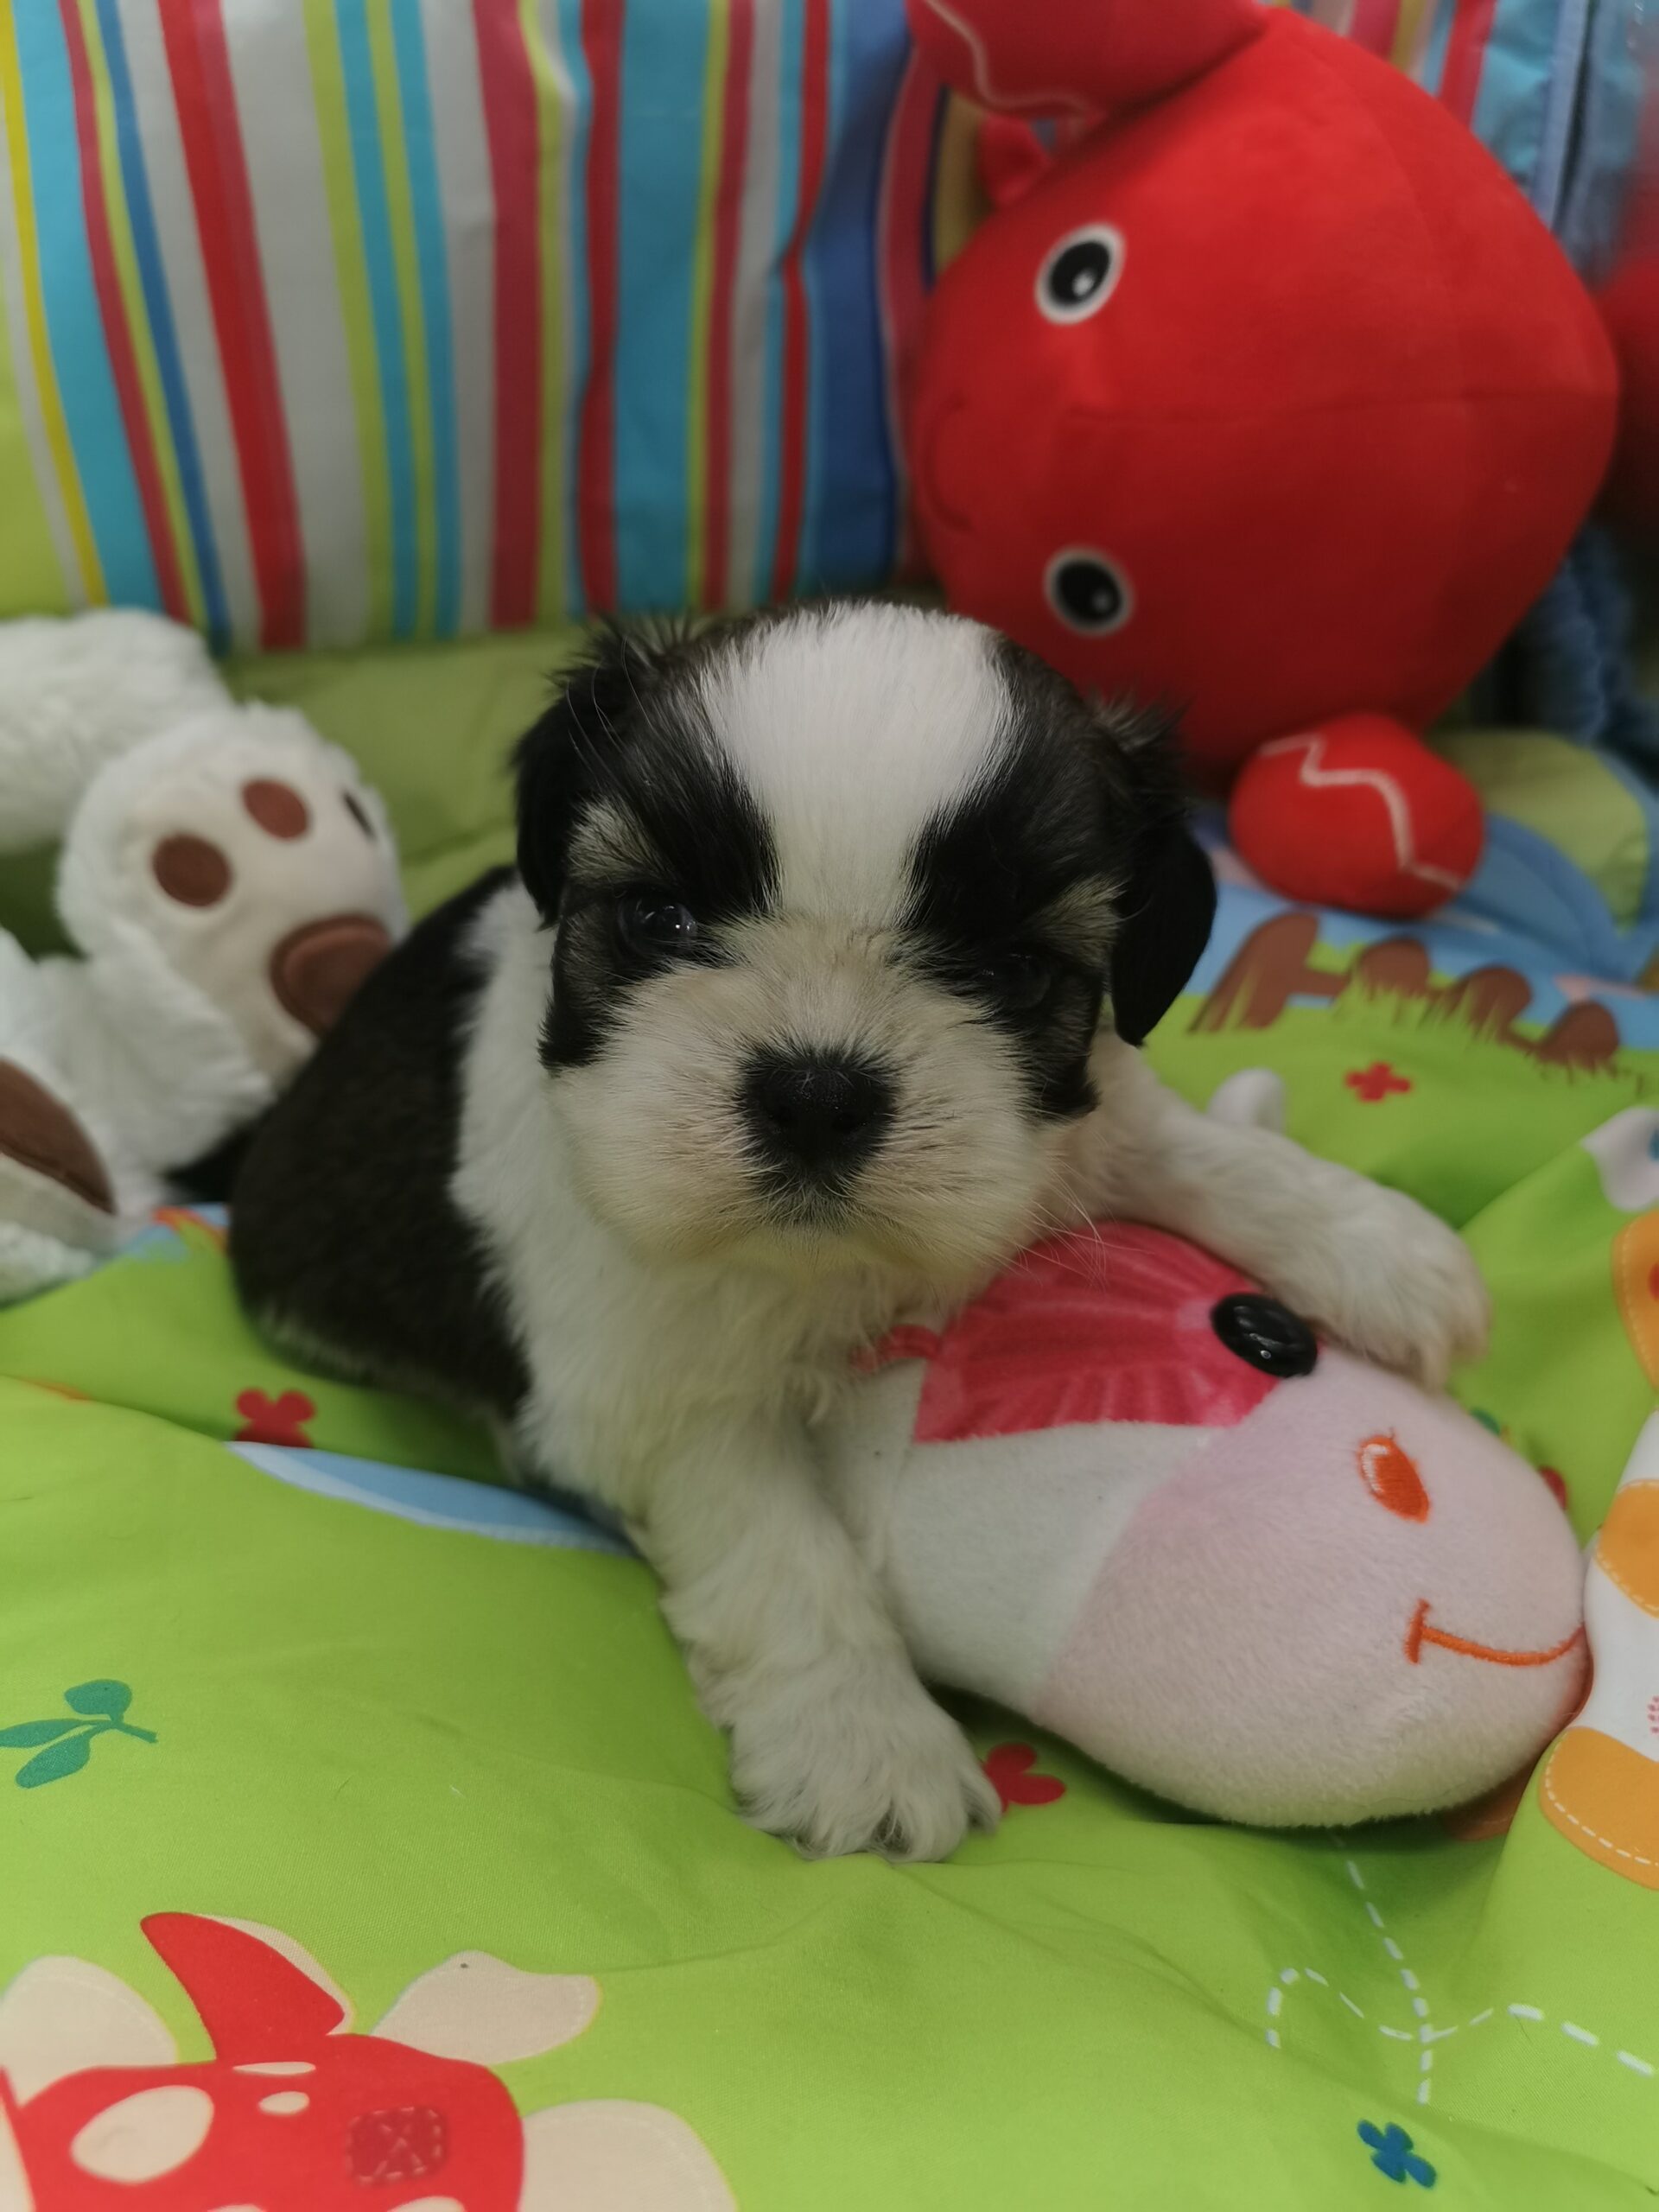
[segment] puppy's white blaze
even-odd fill
[[[907,861],[919,833],[941,810],[969,795],[996,760],[1012,732],[1013,708],[995,664],[992,633],[965,621],[897,606],[836,609],[757,630],[738,653],[709,666],[702,696],[714,731],[766,817],[779,855],[779,910],[804,915],[855,917],[878,926],[895,921],[906,899]]]

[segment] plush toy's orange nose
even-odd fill
[[[1391,1433],[1371,1436],[1358,1446],[1356,1456],[1358,1470],[1370,1494],[1389,1511],[1406,1520],[1421,1522],[1429,1517],[1430,1502],[1416,1465]]]

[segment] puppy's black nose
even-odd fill
[[[744,1107],[752,1134],[764,1156],[776,1166],[817,1173],[840,1173],[859,1166],[878,1144],[891,1121],[894,1102],[893,1085],[880,1073],[864,1064],[820,1058],[767,1055],[753,1063],[744,1087]]]

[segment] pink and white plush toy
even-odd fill
[[[1265,1825],[1339,1824],[1443,1808],[1471,1799],[1534,1758],[1575,1707],[1584,1673],[1581,1560],[1564,1515],[1544,1480],[1459,1407],[1318,1341],[1304,1322],[1214,1257],[1142,1226],[1105,1225],[1060,1236],[1027,1253],[948,1325],[889,1338],[830,1440],[830,1471],[847,1516],[884,1580],[919,1668],[929,1678],[1010,1704],[1138,1784],[1219,1817]]]

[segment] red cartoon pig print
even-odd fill
[[[159,1913],[143,1923],[145,1936],[189,1996],[213,2050],[211,2059],[181,2063],[168,2031],[145,2001],[105,1969],[79,1958],[41,1958],[22,1971],[0,1999],[0,2209],[15,2212],[736,2212],[723,2177],[696,2134],[658,2106],[608,2100],[557,2106],[522,2117],[493,2067],[542,2054],[580,2034],[595,2015],[600,1991],[588,1976],[530,1974],[481,1952],[458,1954],[414,1980],[372,2031],[353,2032],[350,2000],[298,1944],[264,1927],[182,1913]]]

